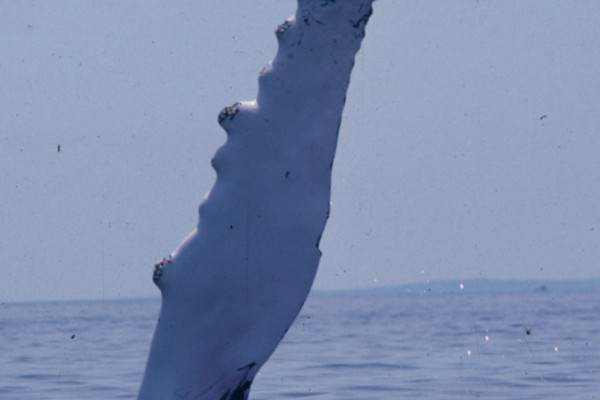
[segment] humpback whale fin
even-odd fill
[[[331,172],[345,98],[355,55],[361,43],[373,0],[299,0],[296,14],[278,27],[275,32],[279,45],[276,57],[260,73],[257,100],[249,102],[239,102],[223,109],[217,119],[228,135],[211,162],[217,174],[216,183],[199,207],[199,224],[172,255],[156,264],[153,279],[162,294],[161,308],[138,400],[190,399],[199,400],[247,400],[252,380],[274,350],[299,312],[310,290],[320,258],[319,241],[329,214]]]

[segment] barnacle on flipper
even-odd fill
[[[226,107],[221,110],[218,116],[218,121],[221,125],[227,120],[233,120],[238,112],[238,107],[240,103],[238,102],[237,102],[232,105]]]
[[[157,286],[161,276],[162,278],[163,271],[165,264],[169,264],[173,263],[173,259],[172,259],[171,255],[169,255],[156,263],[154,266],[153,279],[152,277],[153,281]]]

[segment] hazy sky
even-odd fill
[[[527,279],[567,279],[600,278],[600,7],[598,1],[418,1],[378,0],[353,73],[334,167],[332,213],[321,244],[323,255],[315,287],[327,289],[369,287],[430,280],[486,278]],[[259,70],[276,55],[275,27],[295,11],[295,0],[131,1],[3,1],[0,10],[0,202],[1,301],[48,299],[159,296],[151,280],[154,261],[170,253],[197,224],[197,206],[215,179],[209,159],[226,138],[216,121],[219,109],[236,101],[255,99]]]

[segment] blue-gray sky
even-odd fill
[[[332,214],[320,245],[324,253],[314,287],[327,289],[367,287],[446,279],[600,279],[600,5],[594,1],[567,2],[527,1],[378,1],[355,65],[334,168]],[[259,70],[276,55],[275,27],[295,11],[295,1],[176,1],[106,1],[100,2],[70,1],[5,3],[0,9],[0,190],[2,194],[0,242],[0,301],[158,296],[151,280],[153,262],[171,252],[197,223],[197,206],[215,179],[209,159],[226,138],[216,121],[219,109],[236,101],[255,99]]]

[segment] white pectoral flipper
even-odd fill
[[[359,48],[371,10],[372,0],[299,0],[297,13],[276,29],[279,46],[276,57],[260,74],[257,101],[241,102],[225,108],[219,115],[219,122],[227,133],[227,140],[211,160],[218,179],[200,207],[199,225],[171,256],[155,265],[154,280],[162,294],[162,306],[139,396],[140,400],[161,399],[246,400],[255,375],[274,350],[299,312],[310,290],[320,258],[319,242],[329,213],[331,171],[346,93],[355,56]]]

